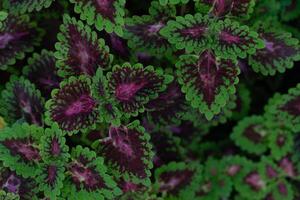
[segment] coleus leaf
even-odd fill
[[[117,196],[119,196],[122,192],[114,181],[111,176],[107,174],[107,169],[105,165],[102,157],[98,157],[95,152],[80,146],[78,146],[72,150],[72,157],[70,162],[67,167],[68,175],[64,184],[67,187],[64,187],[63,196],[72,199],[85,199],[89,200],[100,199],[112,199]]]
[[[80,18],[86,20],[89,25],[95,24],[98,31],[104,30],[109,33],[115,32],[117,35],[122,36],[123,34],[123,30],[125,10],[125,4],[126,0],[99,0],[95,1],[89,0],[70,0],[70,2],[76,4],[74,9],[76,13],[80,14]]]
[[[168,6],[162,8],[157,1],[153,1],[149,10],[150,14],[151,15],[135,16],[126,19],[125,23],[126,25],[125,27],[124,38],[128,40],[128,46],[135,51],[146,52],[156,56],[169,55],[172,53],[172,47],[170,43],[160,34],[160,30],[165,27],[167,22],[170,18],[174,18],[176,14],[176,8],[173,6],[168,5]]]
[[[55,56],[57,59],[58,74],[62,77],[66,77],[78,75],[83,74],[91,76],[95,75],[97,69],[100,68],[106,69],[110,67],[113,57],[109,52],[109,48],[105,45],[105,41],[103,39],[99,39],[96,32],[92,31],[88,25],[84,25],[81,21],[78,21],[74,18],[72,18],[68,15],[64,15],[63,19],[64,23],[60,26],[60,32],[57,37],[59,41],[55,45],[56,49]]]
[[[42,160],[39,146],[38,146],[40,138],[43,133],[43,129],[35,125],[30,125],[26,123],[20,124],[15,123],[11,128],[8,127],[2,130],[0,136],[0,155],[1,153],[0,159],[4,165],[15,171],[19,175],[21,175],[26,178],[29,177],[34,177],[36,174],[36,170],[38,167],[38,163]]]
[[[249,63],[252,67],[255,72],[259,72],[264,75],[274,75],[278,72],[283,73],[287,69],[292,68],[295,61],[300,61],[300,47],[298,39],[292,38],[291,34],[280,30],[276,27],[272,27],[262,24],[257,25],[257,29],[259,36],[265,43],[265,48],[257,50],[255,54],[251,55],[249,58]]]
[[[253,31],[246,25],[241,25],[237,22],[229,20],[228,18],[224,20],[220,20],[216,23],[215,28],[217,30],[216,41],[212,44],[212,48],[216,53],[216,54],[221,56],[225,58],[231,58],[235,59],[237,57],[244,58],[248,55],[254,55],[257,50],[265,47],[263,40],[259,38],[259,34]]]
[[[276,122],[278,122],[280,127],[284,128],[288,128],[292,130],[294,132],[298,132],[300,129],[300,112],[299,108],[300,102],[300,85],[299,83],[296,87],[292,88],[289,89],[288,94],[285,94],[281,95],[277,93],[271,98],[265,108],[265,113],[266,117],[273,121],[276,120]]]
[[[6,85],[6,89],[2,91],[1,107],[1,111],[7,123],[11,124],[19,120],[25,121],[29,123],[36,124],[42,126],[43,124],[44,100],[39,90],[37,90],[33,84],[23,77],[11,76],[10,81]]]
[[[0,68],[5,70],[9,66],[15,64],[17,59],[22,59],[25,57],[25,53],[33,51],[33,47],[39,43],[40,39],[38,31],[35,23],[30,21],[29,17],[27,15],[17,16],[9,14],[2,23],[4,24],[0,28]]]
[[[246,169],[250,167],[255,164],[254,163],[246,158],[238,155],[229,155],[231,156],[226,156],[222,158],[223,173],[231,178],[236,188],[237,186],[238,188],[237,181],[243,173],[243,171],[248,170]]]
[[[289,178],[293,178],[291,179],[298,178],[300,173],[299,163],[297,159],[294,159],[291,154],[288,154],[284,156],[277,162],[277,166],[281,169],[282,172],[281,173],[284,177]]]
[[[39,11],[43,8],[47,8],[50,7],[50,6],[54,0],[16,0],[18,1],[12,0],[3,0],[3,6],[4,8],[9,10],[10,13],[21,14],[28,12]]]
[[[132,65],[129,63],[125,63],[121,66],[115,65],[111,73],[110,71],[107,75],[109,90],[111,91],[114,98],[118,103],[122,112],[127,116],[131,115],[136,116],[140,112],[144,112],[145,108],[144,109],[145,104],[149,102],[149,100],[155,99],[158,95],[158,93],[166,89],[166,84],[170,83],[173,79],[173,77],[164,73],[160,68],[155,70],[153,66],[149,66],[145,67],[141,64]]]
[[[56,60],[53,54],[53,52],[45,50],[42,50],[40,54],[34,53],[32,57],[28,59],[28,65],[23,68],[23,75],[36,85],[38,89],[42,92],[44,96],[48,97],[52,90],[55,88],[59,87],[59,83],[61,82],[61,78],[57,76],[57,73],[55,64]]]
[[[268,182],[262,173],[259,169],[259,167],[256,163],[251,165],[245,166],[237,178],[235,182],[235,188],[242,197],[247,198],[251,196],[251,199],[259,200],[264,198],[267,194],[268,190]]]
[[[184,49],[188,52],[193,52],[193,51],[198,53],[209,47],[213,39],[211,37],[211,31],[213,19],[212,19],[207,16],[203,16],[198,13],[193,16],[189,14],[185,15],[185,17],[179,16],[176,17],[176,20],[168,20],[167,25],[160,30],[160,34],[166,38],[167,38],[170,43],[176,46],[177,49]]]
[[[293,188],[291,184],[287,181],[283,179],[283,180],[278,181],[277,183],[272,186],[271,191],[266,197],[267,200],[283,200],[281,199],[287,200],[291,200],[295,199]]]
[[[145,106],[146,110],[148,111],[147,114],[149,120],[155,124],[178,124],[181,120],[182,116],[185,112],[187,107],[187,104],[185,100],[185,97],[181,90],[180,86],[176,80],[174,80],[174,81],[170,83],[165,91],[159,93],[157,98],[154,99],[149,101]]]
[[[182,91],[186,94],[186,98],[191,104],[193,108],[198,108],[201,113],[203,113],[208,120],[212,120],[213,116],[221,112],[221,108],[225,106],[229,99],[230,95],[235,93],[235,87],[234,85],[238,83],[238,74],[241,72],[234,61],[227,59],[221,59],[215,55],[212,51],[206,50],[198,56],[192,55],[185,55],[181,56],[179,60],[176,64],[176,66],[178,69],[177,73],[179,78],[179,82],[182,87]]]
[[[98,69],[95,76],[93,78],[92,87],[92,91],[93,97],[97,100],[99,113],[101,113],[98,117],[99,120],[108,123],[110,123],[117,126],[120,125],[120,121],[122,114],[122,113],[118,107],[118,103],[115,99],[111,98],[111,96],[108,87],[108,81],[105,75],[104,74],[102,69]]]
[[[76,78],[72,77],[60,83],[60,89],[54,89],[52,92],[52,98],[46,104],[46,122],[49,126],[54,122],[58,123],[60,129],[71,134],[88,128],[92,128],[98,120],[99,113],[97,109],[97,101],[92,97],[90,85],[91,85],[91,80],[86,76],[82,75]]]
[[[282,129],[279,127],[278,127],[270,130],[269,143],[269,147],[271,151],[271,156],[277,160],[278,160],[284,156],[285,155],[293,151],[293,134],[290,130],[286,130]]]
[[[26,178],[20,175],[16,174],[16,172],[4,167],[1,167],[0,174],[0,186],[6,193],[6,198],[8,198],[3,200],[31,200],[35,199],[36,195],[36,185],[35,181],[31,178]],[[3,192],[0,192],[1,193],[0,198],[1,200]]]
[[[166,165],[164,165],[159,168],[155,170],[155,177],[154,190],[163,193],[167,192],[166,193],[170,196],[174,196],[186,194],[188,198],[189,197],[191,196],[191,193],[183,193],[186,189],[195,185],[197,185],[194,183],[198,183],[199,178],[202,176],[202,166],[199,165],[195,163],[173,162],[171,162]]]
[[[68,160],[70,156],[68,152],[69,152],[69,148],[66,144],[66,139],[62,130],[60,129],[59,128],[57,123],[53,123],[55,124],[52,124],[51,128],[46,128],[44,134],[41,138],[40,142],[40,146],[42,158],[44,162],[48,162],[52,161],[56,163],[61,163],[63,164],[68,161]]]
[[[150,137],[148,133],[146,133],[144,128],[140,125],[139,121],[136,120],[126,126],[122,125],[118,127],[111,126],[109,130],[109,137],[99,140],[98,150],[98,154],[103,156],[107,164],[112,167],[116,169],[119,174],[123,177],[125,181],[130,181],[136,184],[141,183],[147,186],[151,184],[149,177],[151,176],[150,170],[153,166],[152,161],[153,153],[151,144],[149,143]]]
[[[230,137],[234,141],[237,146],[246,151],[250,153],[257,154],[259,155],[263,153],[268,149],[268,145],[267,140],[270,133],[269,128],[271,125],[267,123],[271,123],[270,121],[261,116],[250,116],[252,117],[247,117],[243,119],[234,127],[233,132]]]
[[[281,170],[276,164],[273,160],[268,157],[263,156],[258,164],[258,169],[260,174],[262,174],[263,179],[268,181],[269,182],[273,182],[278,180],[282,174],[281,175]]]
[[[220,161],[212,159],[210,159],[206,161],[203,174],[199,180],[194,185],[187,189],[184,196],[188,195],[189,193],[193,194],[192,198],[189,199],[198,199],[209,200],[214,199],[227,198],[229,197],[232,190],[232,184],[231,180],[227,175],[223,173],[223,167],[220,162]]]
[[[185,4],[189,2],[189,0],[159,0],[159,2],[161,5],[165,5],[170,4],[175,5],[180,3]]]
[[[251,13],[252,13],[254,8],[255,2],[254,0],[197,0],[200,1],[202,5],[203,4],[208,6],[211,7],[211,11],[215,17],[222,17],[226,15],[229,15],[237,17],[243,17],[248,18]]]
[[[37,171],[37,178],[36,176],[39,191],[43,192],[45,196],[51,199],[56,199],[59,194],[60,196],[61,190],[63,186],[63,181],[65,177],[64,172],[66,171],[65,170],[64,166],[55,162],[48,161],[46,162],[41,164],[40,168]]]

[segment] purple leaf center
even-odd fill
[[[39,161],[41,158],[39,152],[39,151],[34,145],[30,139],[20,139],[18,140],[12,139],[8,140],[3,141],[3,145],[7,147],[13,155],[19,155],[26,161]]]
[[[83,95],[80,97],[74,102],[66,109],[65,114],[68,116],[76,115],[82,113],[91,113],[94,108],[96,104],[95,100],[91,97],[88,95]]]

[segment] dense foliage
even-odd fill
[[[105,200],[226,200],[300,200],[300,83],[299,75],[300,47],[300,0],[86,0],[1,0],[0,6],[0,200]]]

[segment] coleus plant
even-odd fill
[[[297,77],[300,58],[299,34],[300,0],[153,0],[149,1],[125,0],[4,0],[0,4],[0,170],[0,199],[11,200],[74,200],[105,199],[118,200],[185,200],[198,199],[217,200],[221,199],[290,200],[299,199],[300,169],[299,135],[300,91]]]

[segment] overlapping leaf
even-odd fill
[[[235,93],[235,84],[237,84],[238,80],[239,69],[234,61],[227,59],[220,59],[214,55],[212,51],[207,50],[202,53],[198,56],[192,55],[185,55],[181,56],[179,61],[176,65],[178,69],[177,74],[178,72],[179,81],[182,86],[182,91],[186,94],[186,98],[191,104],[194,108],[198,108],[201,113],[205,114],[206,118],[210,120],[215,115],[221,112],[221,108],[225,106],[229,99],[230,95]]]
[[[95,75],[98,68],[108,69],[114,57],[109,53],[109,48],[105,45],[105,41],[103,39],[99,39],[96,32],[92,31],[88,25],[84,25],[81,21],[78,21],[74,18],[72,18],[68,15],[64,15],[64,22],[60,28],[61,32],[57,35],[59,42],[58,41],[55,46],[56,48],[55,56],[57,59],[58,74],[62,77],[67,77],[75,75],[85,74],[91,76]]]
[[[125,13],[125,8],[124,10],[126,0],[100,0],[95,1],[91,0],[70,0],[70,2],[75,4],[75,9],[74,7],[75,12],[80,14],[80,18],[86,20],[89,25],[94,24],[99,31],[104,30],[109,33],[115,32],[117,35],[122,36],[123,34],[124,17]]]
[[[5,121],[11,124],[19,120],[22,121],[35,124],[42,126],[44,122],[43,123],[44,104],[44,100],[41,96],[40,91],[35,88],[35,86],[23,77],[18,78],[17,76],[12,76],[9,82],[7,83],[6,88],[2,93],[1,105],[1,111],[5,117]]]

